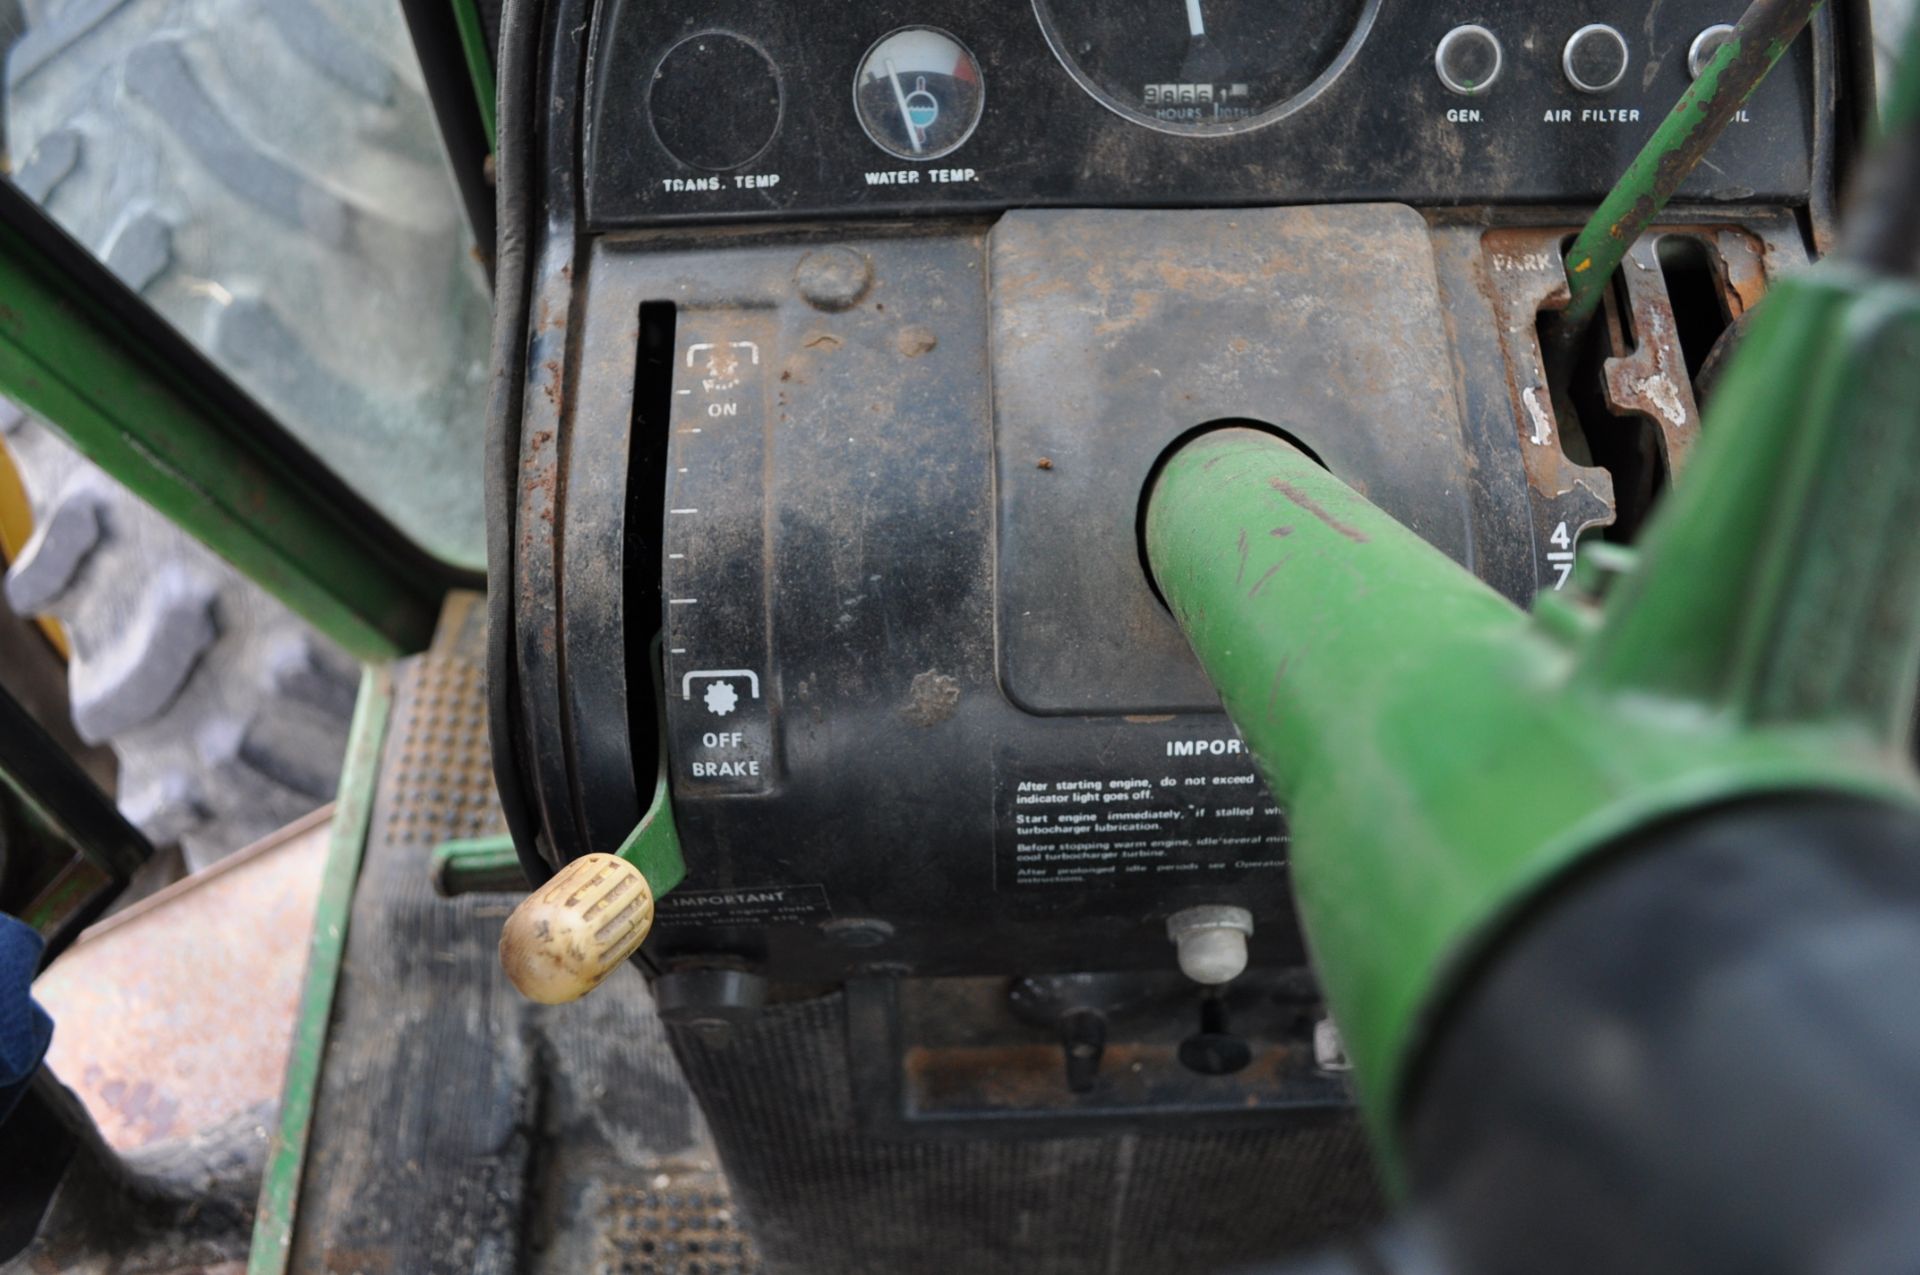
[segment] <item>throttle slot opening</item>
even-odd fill
[[[669,422],[672,404],[677,308],[673,302],[653,301],[640,305],[623,544],[627,686],[628,730],[637,791],[644,797],[652,792],[659,769],[659,706],[654,694],[653,640],[660,626],[664,516],[668,469]]]
[[[1535,324],[1562,453],[1574,464],[1605,469],[1613,479],[1616,517],[1600,532],[1606,540],[1629,544],[1637,535],[1668,479],[1656,425],[1642,415],[1615,413],[1605,390],[1605,361],[1631,353],[1639,338],[1631,319],[1631,307],[1623,279],[1616,272],[1601,308],[1581,332],[1569,333],[1558,310],[1541,310]]]
[[[1694,236],[1672,235],[1661,238],[1655,249],[1675,319],[1676,333],[1698,408],[1703,414],[1709,407],[1714,391],[1745,328],[1745,315],[1735,319],[1736,306],[1724,259],[1711,242]]]
[[[1712,349],[1730,323],[1731,317],[1720,272],[1715,256],[1704,241],[1688,235],[1669,235],[1659,238],[1656,253],[1675,320],[1676,335],[1691,380],[1698,386],[1701,371]]]

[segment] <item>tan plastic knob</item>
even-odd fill
[[[593,853],[570,862],[517,907],[505,923],[499,949],[502,966],[515,987],[530,999],[543,1004],[563,1004],[585,995],[639,948],[650,930],[654,915],[654,896],[645,876],[633,865],[613,855]]]

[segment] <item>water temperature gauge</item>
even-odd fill
[[[951,153],[968,139],[980,119],[984,102],[984,87],[979,65],[968,49],[949,33],[930,27],[910,27],[891,32],[872,46],[861,63],[854,86],[855,107],[862,126],[876,144],[892,154],[910,160],[929,160]]]

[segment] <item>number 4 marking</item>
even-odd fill
[[[1548,541],[1557,548],[1546,555],[1548,562],[1557,573],[1552,588],[1557,591],[1563,588],[1569,580],[1574,562],[1573,540],[1565,520],[1557,524]]]

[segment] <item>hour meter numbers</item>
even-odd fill
[[[1256,128],[1299,110],[1321,93],[1351,61],[1374,22],[1381,0],[1033,0],[1036,17],[1053,53],[1082,89],[1104,106],[1127,119],[1162,132],[1195,135],[1229,134]]]
[[[892,32],[875,43],[862,60],[854,83],[855,112],[869,138],[885,151],[907,160],[931,160],[952,152],[966,141],[980,120],[984,103],[984,87],[979,65],[969,50],[951,34],[932,27],[909,27]]]

